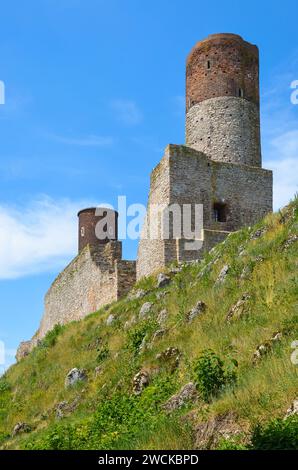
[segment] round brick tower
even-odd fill
[[[253,166],[261,166],[260,125],[259,94],[259,55],[257,46],[244,41],[239,35],[223,33],[210,35],[204,40],[197,43],[188,56],[186,68],[186,145],[203,152],[210,158],[217,161],[238,163]]]
[[[106,243],[113,240],[114,241],[118,239],[118,213],[113,210],[105,208],[87,208],[82,210],[78,213],[79,223],[78,243],[79,249],[79,253],[87,244],[94,246]]]

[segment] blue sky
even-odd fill
[[[129,203],[146,203],[150,172],[162,156],[164,147],[169,143],[184,143],[184,88],[186,56],[195,43],[209,34],[219,32],[235,32],[260,47],[263,157],[264,166],[275,171],[275,208],[284,204],[297,190],[298,124],[298,107],[290,103],[291,81],[298,80],[297,5],[295,1],[251,1],[246,3],[234,1],[164,0],[108,0],[11,0],[1,4],[0,55],[0,80],[4,82],[6,102],[0,108],[0,337],[6,346],[6,364],[11,363],[14,351],[21,340],[30,338],[37,328],[43,311],[43,296],[57,274],[76,252],[76,210],[92,203],[116,203],[118,195],[126,195]],[[128,258],[135,258],[137,242],[125,241],[123,254]]]

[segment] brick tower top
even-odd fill
[[[118,238],[118,213],[113,210],[105,208],[87,208],[82,210],[78,213],[79,223],[79,231],[78,238],[79,252],[87,245],[95,246],[101,244],[105,244],[110,241],[116,241]]]
[[[228,96],[241,97],[258,105],[259,103],[259,54],[257,46],[251,44],[243,40],[239,35],[229,33],[211,34],[205,39],[198,42],[193,48],[187,58],[186,71],[186,111],[196,104],[210,98]]]
[[[259,55],[257,46],[251,44],[243,40],[239,35],[227,33],[221,33],[211,35],[196,44],[188,56],[186,66],[186,145],[204,153],[211,159],[222,162],[239,164],[257,167],[261,166],[260,118],[259,95]]]

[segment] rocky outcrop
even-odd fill
[[[30,425],[24,422],[18,422],[14,427],[12,433],[12,437],[14,437],[20,434],[24,433],[28,433],[32,431],[32,429]]]
[[[144,370],[139,372],[134,376],[133,381],[133,393],[136,395],[140,395],[145,387],[149,385],[149,381],[150,377],[148,372]]]
[[[153,306],[153,303],[151,302],[145,302],[142,306],[139,312],[139,318],[142,319],[143,319],[150,313]]]
[[[224,265],[219,274],[216,280],[215,284],[218,285],[222,284],[225,280],[229,271],[230,271],[230,266],[228,265]]]
[[[194,402],[197,398],[198,396],[195,384],[191,382],[182,387],[180,391],[176,394],[171,397],[165,404],[163,407],[167,412],[171,412],[175,410],[180,408],[188,402]]]
[[[160,288],[167,286],[171,281],[171,278],[165,274],[164,273],[160,273],[157,278],[157,287]]]
[[[298,398],[296,398],[291,405],[289,409],[288,409],[284,418],[286,419],[287,418],[294,415],[298,415]]]
[[[181,353],[179,349],[175,347],[169,347],[164,351],[156,355],[156,359],[164,366],[170,370],[172,372],[179,366],[181,355]]]
[[[235,413],[230,412],[225,414],[219,415],[213,418],[206,422],[201,423],[196,427],[195,431],[196,435],[195,449],[215,449],[221,439],[230,439],[238,435],[243,433],[243,429],[237,422]]]
[[[248,293],[244,293],[241,297],[231,308],[228,313],[226,317],[226,321],[229,322],[233,319],[241,318],[246,312],[247,304],[248,300],[250,299],[250,295]]]
[[[266,341],[258,346],[257,347],[253,355],[253,363],[256,364],[259,362],[262,357],[266,355],[271,351],[274,344],[274,343],[279,342],[282,338],[283,335],[282,332],[277,332],[272,335],[272,337],[267,341]]]
[[[186,314],[186,318],[188,322],[192,322],[196,317],[204,313],[207,307],[205,303],[203,301],[199,300],[193,308]]]
[[[65,387],[67,388],[72,386],[78,383],[79,382],[85,381],[87,380],[87,376],[85,371],[77,368],[72,368],[74,369],[70,370],[65,379]]]

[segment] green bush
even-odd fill
[[[9,383],[4,379],[0,379],[0,393],[2,393],[10,391],[11,388]]]
[[[140,347],[145,337],[146,336],[151,334],[156,328],[156,322],[151,320],[147,321],[145,321],[140,324],[135,328],[132,330],[128,332],[128,338],[126,346],[126,349],[136,355],[140,352]]]
[[[253,432],[251,441],[253,449],[260,450],[298,450],[298,415],[294,415],[284,419],[275,419],[265,426],[257,425]]]
[[[204,401],[209,402],[220,393],[220,392],[225,386],[234,384],[236,382],[237,378],[235,367],[237,367],[237,362],[233,359],[227,366],[212,350],[208,349],[203,351],[196,363],[194,369],[197,385],[200,395]]]

